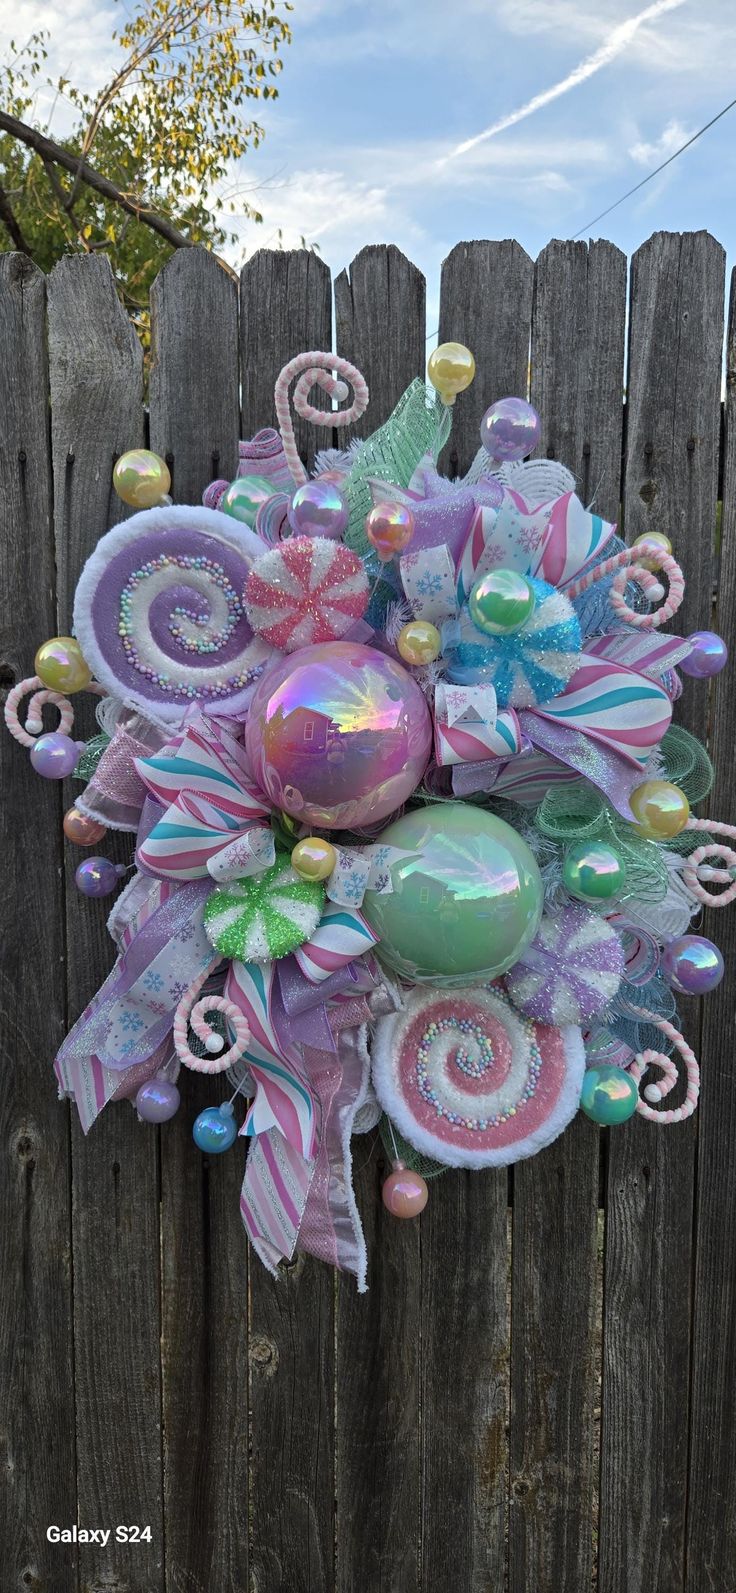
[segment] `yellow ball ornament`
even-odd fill
[[[291,854],[292,867],[301,878],[311,881],[321,881],[327,879],[332,873],[337,863],[337,852],[332,843],[319,837],[306,837],[297,843]]]
[[[672,543],[664,533],[654,532],[644,534],[634,540],[632,545],[635,549],[645,543],[655,544],[668,554],[672,554]],[[653,559],[641,558],[638,562],[645,568],[656,573],[659,567]]]
[[[420,666],[430,664],[438,658],[441,648],[441,638],[438,629],[428,621],[415,620],[402,627],[397,639],[397,647],[401,658],[411,666]]]
[[[83,690],[89,685],[92,675],[76,639],[68,636],[58,636],[48,640],[41,645],[36,653],[34,666],[36,674],[47,689],[67,695]]]
[[[427,369],[428,378],[446,405],[453,405],[458,393],[462,392],[472,383],[475,373],[475,361],[472,352],[462,344],[455,342],[448,342],[438,346],[429,357]]]
[[[635,816],[634,829],[644,838],[657,841],[667,840],[679,834],[685,827],[690,815],[690,804],[684,792],[676,785],[660,779],[655,779],[644,782],[633,791],[630,797],[630,807]]]
[[[113,485],[117,494],[125,504],[139,510],[156,506],[169,493],[171,482],[170,473],[165,461],[151,450],[137,449],[122,454],[113,468]]]

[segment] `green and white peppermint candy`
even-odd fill
[[[269,962],[288,955],[311,936],[319,924],[325,900],[324,886],[321,882],[304,880],[292,869],[289,854],[277,851],[275,864],[258,875],[226,883],[215,888],[206,901],[204,912],[205,931],[214,948],[227,957],[247,962]]]

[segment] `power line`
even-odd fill
[[[732,108],[736,105],[736,97],[686,141],[683,145],[632,188],[581,228],[577,233],[573,235],[573,239],[579,238],[598,222],[607,216],[654,178],[694,143]]]

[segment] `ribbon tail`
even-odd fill
[[[279,1260],[290,1260],[294,1254],[314,1167],[275,1129],[256,1137],[249,1149],[240,1198],[241,1217],[249,1239],[260,1259],[270,1272],[276,1276]]]

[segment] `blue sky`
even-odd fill
[[[570,237],[689,136],[736,93],[736,5],[733,0],[521,0],[294,0],[292,47],[286,52],[279,100],[263,108],[266,142],[233,177],[233,189],[248,193],[266,216],[263,227],[235,221],[241,239],[232,257],[282,239],[287,247],[314,241],[335,273],[367,242],[394,241],[427,274],[429,314],[435,313],[441,261],[459,239],[516,237],[533,257],[551,237]],[[647,188],[591,230],[593,236],[609,237],[629,254],[655,229],[710,229],[736,258],[736,109]],[[17,40],[33,26],[46,25],[52,33],[52,65],[92,87],[106,75],[116,56],[109,37],[118,6],[96,0],[69,0],[62,23],[54,5],[24,0],[12,5],[12,31]],[[570,88],[505,130],[471,143],[480,133],[572,77]],[[4,33],[11,27],[11,0],[0,0]],[[62,125],[64,111],[57,108],[53,131]]]

